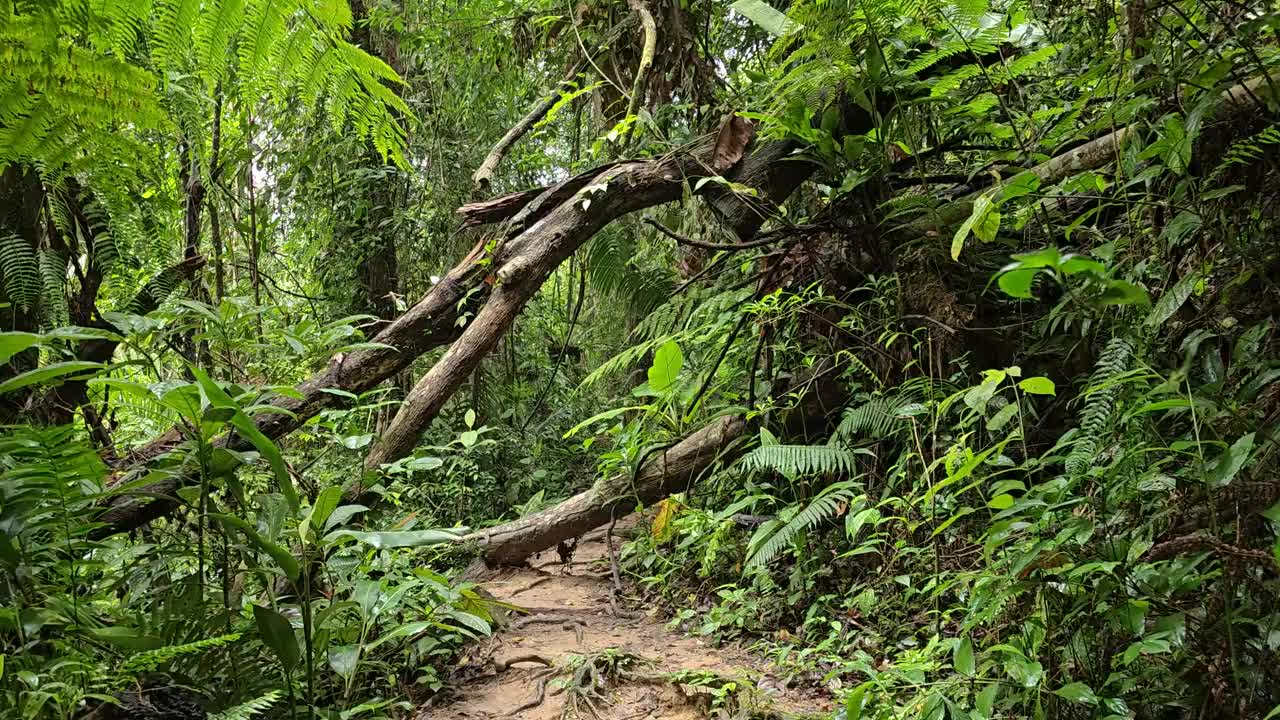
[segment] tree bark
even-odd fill
[[[702,474],[721,460],[729,460],[736,456],[738,440],[745,435],[746,423],[739,418],[727,416],[719,418],[670,447],[651,456],[633,479],[630,474],[622,473],[598,482],[590,489],[552,507],[525,518],[468,535],[463,539],[481,545],[487,562],[504,565],[519,564],[532,554],[555,546],[560,542],[573,538],[631,512],[640,505],[648,505],[673,493],[680,492],[696,482]]]

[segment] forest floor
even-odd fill
[[[532,558],[529,567],[492,570],[477,578],[481,587],[499,601],[521,607],[495,635],[469,648],[454,673],[455,685],[418,714],[418,720],[460,720],[593,718],[600,720],[695,720],[707,717],[750,717],[763,718],[830,717],[830,695],[814,688],[785,688],[770,672],[768,663],[735,645],[717,647],[668,629],[655,610],[628,606],[620,596],[611,602],[614,581],[604,527],[583,536],[567,563],[554,550]],[[621,544],[617,534],[637,522],[632,518],[620,523],[613,539],[615,549]]]

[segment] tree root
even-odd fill
[[[519,663],[537,663],[551,668],[555,663],[540,655],[531,653],[500,660],[495,660],[494,664],[498,672],[502,672],[508,669],[513,665]]]
[[[518,589],[512,592],[511,597],[526,592],[544,583],[551,581],[554,576],[547,576],[541,577]]]
[[[556,668],[552,667],[538,673],[535,677],[537,682],[536,685],[534,698],[516,708],[503,717],[510,718],[515,718],[521,713],[539,706],[544,702],[546,695],[546,686],[549,678],[557,672]]]
[[[612,584],[609,594],[609,602],[611,614],[616,618],[635,619],[641,618],[641,613],[619,609],[616,597],[622,593],[622,586],[618,562],[613,546],[613,533],[617,520],[616,514],[612,510],[610,523],[604,535],[611,572]]]

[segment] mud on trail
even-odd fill
[[[614,585],[604,527],[582,537],[568,562],[562,562],[554,551],[532,559],[529,567],[494,569],[475,579],[495,599],[520,607],[494,635],[468,649],[454,674],[455,685],[417,713],[416,720],[493,720],[504,718],[528,720],[594,719],[603,720],[699,720],[703,718],[829,718],[832,702],[826,693],[809,688],[786,688],[772,675],[766,662],[735,646],[716,647],[665,628],[663,619],[610,595]],[[616,551],[623,526],[634,523],[620,522],[612,540]]]

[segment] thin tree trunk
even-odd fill
[[[560,99],[559,89],[573,80],[584,68],[587,62],[585,58],[578,61],[558,84],[555,92],[547,96],[536,105],[494,145],[472,176],[473,181],[480,189],[488,189],[495,172],[509,150],[537,123],[544,118]]]

